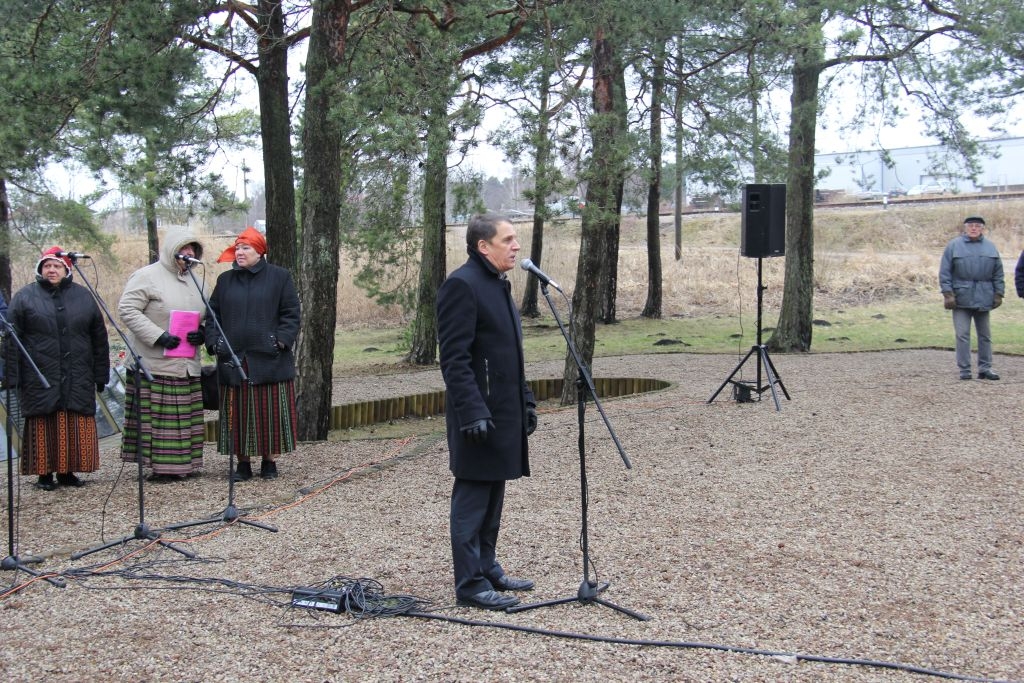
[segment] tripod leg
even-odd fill
[[[775,405],[777,411],[781,411],[781,405],[775,387],[776,382],[778,381],[775,375],[768,359],[767,351],[764,346],[759,347],[760,357],[764,363],[768,382],[768,386],[772,394]]]
[[[787,400],[791,400],[791,399],[768,354],[766,348],[763,356],[766,367],[774,376],[774,380],[782,390],[784,395]]]
[[[757,346],[751,348],[751,349],[735,367],[729,375],[706,402],[710,404],[724,388],[728,384],[732,381],[733,377],[737,374],[746,362],[757,349]]]

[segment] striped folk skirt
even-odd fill
[[[204,416],[200,376],[183,378],[155,375],[152,382],[141,376],[138,397],[136,393],[134,373],[128,372],[125,388],[125,417],[122,444],[122,461],[135,462],[139,448],[139,429],[141,425],[141,448],[143,465],[151,467],[154,474],[162,475],[185,476],[203,467]]]
[[[93,472],[99,469],[99,446],[95,417],[67,411],[58,411],[45,416],[26,417],[25,421],[20,462],[21,475],[45,475],[51,473],[74,473]]]
[[[271,456],[295,450],[297,427],[294,381],[289,380],[284,382],[255,385],[244,383],[241,387],[220,385],[219,429],[218,446],[219,452],[247,458]]]

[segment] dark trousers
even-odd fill
[[[481,592],[493,589],[490,579],[497,579],[505,574],[496,559],[496,544],[500,526],[506,481],[477,481],[456,478],[452,490],[450,514],[450,530],[456,594],[457,599],[464,599]]]

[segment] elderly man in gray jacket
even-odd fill
[[[992,348],[989,311],[1001,305],[1005,290],[1003,263],[995,245],[984,237],[985,220],[977,215],[965,218],[963,234],[949,241],[941,259],[939,278],[945,308],[952,311],[956,342],[956,360],[959,370],[960,379],[971,379],[971,323],[973,319],[978,338],[978,379],[999,380],[999,375],[992,371]]]

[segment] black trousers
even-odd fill
[[[500,527],[506,481],[477,481],[456,478],[452,490],[450,514],[450,531],[456,594],[457,599],[464,599],[481,592],[493,589],[491,579],[497,580],[504,575],[504,571],[496,559],[496,545]]]

